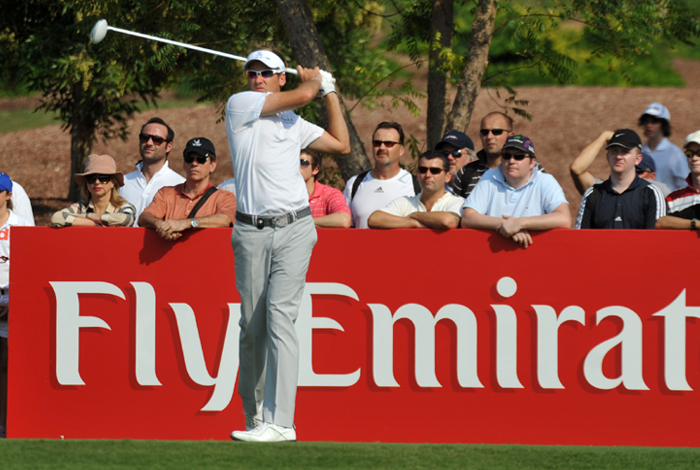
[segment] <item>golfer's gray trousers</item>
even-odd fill
[[[293,427],[299,364],[299,346],[294,324],[297,318],[306,280],[306,276],[312,251],[317,239],[317,235],[312,217],[308,216],[281,228],[267,227],[259,229],[254,226],[238,222],[234,225],[232,240],[235,262],[236,286],[241,298],[240,343],[240,362],[238,388],[246,414],[260,418],[266,422],[286,427]]]

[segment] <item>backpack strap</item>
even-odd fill
[[[593,186],[593,189],[588,199],[588,203],[591,209],[590,212],[590,219],[591,227],[593,227],[596,208],[598,201],[600,197],[600,190],[597,184]]]
[[[368,170],[357,175],[357,176],[353,184],[351,191],[351,196],[350,200],[352,201],[360,185],[365,178],[369,173],[370,171]]]
[[[194,219],[196,215],[199,210],[208,199],[217,189],[216,187],[212,186],[207,190],[203,196],[194,207],[188,216],[189,219]]]
[[[412,177],[414,191],[415,195],[417,195],[422,191],[416,175],[411,175]]]

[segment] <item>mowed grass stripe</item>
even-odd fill
[[[398,469],[402,470],[443,468],[448,469],[623,469],[627,470],[652,469],[700,469],[700,449],[682,448],[598,447],[489,445],[370,444],[326,443],[252,444],[230,442],[196,441],[73,440],[10,440],[0,441],[0,466],[3,470],[26,469],[188,469]]]

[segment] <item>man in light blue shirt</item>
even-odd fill
[[[502,162],[498,168],[487,171],[476,186],[464,204],[461,225],[464,228],[495,230],[501,235],[512,240],[525,248],[533,243],[528,230],[547,230],[557,228],[569,228],[571,224],[570,210],[562,189],[553,176],[537,170],[534,145],[530,139],[521,135],[508,136],[502,152]]]
[[[651,103],[644,111],[639,120],[639,124],[643,129],[644,135],[648,140],[642,149],[642,153],[651,155],[655,161],[656,169],[656,176],[655,181],[665,184],[673,191],[685,187],[688,174],[687,162],[682,150],[677,146],[669,141],[668,137],[671,135],[670,112],[667,107],[660,103]]]

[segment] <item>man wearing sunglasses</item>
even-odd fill
[[[656,222],[656,229],[700,230],[700,130],[686,136],[684,152],[690,172],[686,180],[687,186],[671,193],[666,199],[668,210],[668,215],[659,218]]]
[[[347,204],[352,212],[353,224],[354,228],[369,228],[367,221],[370,215],[375,211],[384,207],[392,201],[403,196],[413,196],[421,192],[417,181],[410,173],[400,167],[400,161],[405,152],[404,141],[404,132],[401,125],[396,122],[381,122],[375,129],[372,142],[375,165],[371,171],[364,172],[352,177],[347,181],[344,194]]]
[[[571,218],[569,206],[562,189],[553,176],[540,171],[537,167],[534,145],[529,138],[521,135],[508,136],[502,151],[502,159],[500,167],[486,171],[464,204],[461,225],[465,228],[495,230],[501,235],[512,240],[524,248],[532,244],[531,230],[548,230],[558,228],[571,228]]]
[[[668,137],[671,135],[670,112],[667,107],[660,103],[651,103],[644,111],[639,120],[639,126],[643,128],[644,135],[648,140],[641,151],[652,156],[656,164],[656,180],[667,185],[672,191],[685,187],[685,179],[687,175],[687,165],[685,156],[679,147],[669,141]]]
[[[589,229],[653,229],[658,218],[666,214],[666,204],[660,189],[647,180],[640,178],[637,174],[636,167],[642,160],[642,143],[638,134],[631,129],[618,129],[611,136],[606,147],[608,161],[611,171],[610,179],[589,188],[584,194],[577,217],[576,228]]]
[[[454,181],[457,174],[465,165],[476,159],[476,154],[474,151],[474,145],[471,139],[465,134],[456,130],[450,130],[435,147],[435,150],[440,151],[448,157],[450,162],[450,172]],[[450,184],[447,188],[451,188]]]
[[[187,177],[185,182],[172,187],[163,187],[156,194],[152,202],[143,212],[139,220],[141,226],[156,230],[161,237],[167,240],[174,240],[181,237],[185,231],[203,228],[228,227],[235,221],[236,205],[236,198],[230,191],[216,190],[210,182],[210,176],[215,170],[217,165],[214,145],[209,139],[198,137],[188,141],[183,153],[185,170]]]
[[[368,222],[370,228],[380,229],[403,228],[429,228],[439,230],[457,228],[459,224],[461,209],[464,199],[446,191],[446,186],[451,179],[451,160],[443,152],[435,150],[422,153],[418,163],[418,179],[421,189],[420,194],[410,197],[406,196],[396,199],[383,208],[376,211],[369,217]]]
[[[467,198],[485,172],[500,166],[502,149],[508,137],[514,135],[512,118],[500,112],[491,112],[481,120],[480,137],[483,149],[476,154],[477,159],[463,167],[457,174],[453,182],[454,193],[462,197]]]
[[[306,147],[325,154],[340,155],[350,153],[349,135],[332,79],[317,69],[297,67],[300,83],[294,90],[284,91],[286,63],[280,53],[267,49],[259,49],[249,55],[244,66],[250,91],[233,94],[226,106],[226,126],[236,182],[238,210],[232,236],[237,287],[241,300],[238,389],[243,404],[246,431],[232,431],[231,438],[238,441],[259,442],[296,441],[294,417],[299,365],[299,346],[294,324],[298,314],[311,255],[317,236],[309,205],[307,189],[300,171],[300,150]],[[328,117],[328,132],[291,112],[310,103],[321,90]]]
[[[302,149],[300,156],[300,171],[304,179],[309,197],[309,204],[314,223],[317,228],[349,228],[351,224],[351,213],[341,192],[337,189],[323,184],[317,181],[318,175],[321,169],[322,159],[320,153],[307,149]]]
[[[158,190],[166,186],[174,186],[185,181],[183,177],[169,168],[167,157],[173,146],[174,132],[161,118],[153,117],[143,125],[139,134],[139,149],[141,160],[136,166],[137,170],[124,175],[124,184],[119,190],[119,194],[136,207],[136,213],[137,227],[140,214],[152,201]]]

